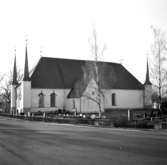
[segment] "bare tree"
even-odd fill
[[[1,96],[3,100],[4,104],[4,108],[7,110],[9,110],[10,106],[11,96],[11,87],[13,75],[12,77],[12,72],[11,70],[8,74],[4,75],[3,80],[3,84],[2,82],[0,88],[1,92]],[[23,75],[20,69],[17,71],[17,80],[19,83],[22,79]]]
[[[167,53],[167,40],[165,34],[161,29],[152,27],[153,32],[154,36],[154,41],[151,48],[151,53],[153,58],[152,59],[151,75],[152,81],[154,86],[158,88],[158,90],[159,102],[161,103],[162,96],[164,95],[166,91],[167,79],[166,74],[167,76],[167,71],[164,66],[167,59],[166,57]]]
[[[4,74],[0,74],[0,84],[1,84],[4,78]]]
[[[92,42],[90,42],[91,48],[92,53],[94,57],[94,61],[88,61],[86,62],[84,68],[83,66],[84,77],[84,81],[85,83],[89,83],[91,79],[94,79],[96,83],[96,85],[92,85],[92,87],[95,91],[95,95],[86,94],[86,95],[84,96],[98,104],[99,110],[99,117],[101,117],[102,109],[102,99],[104,96],[102,90],[102,68],[104,64],[105,63],[101,64],[103,63],[100,64],[99,59],[100,56],[103,56],[104,51],[106,47],[104,45],[101,50],[97,42],[97,34],[95,30],[96,29],[93,29],[93,33]]]

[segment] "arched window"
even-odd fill
[[[112,93],[112,106],[116,106],[116,94],[114,93]]]
[[[51,107],[55,107],[56,103],[55,105],[56,94],[53,92],[52,94],[51,92],[50,99],[50,105]]]
[[[41,93],[37,96],[39,96],[39,106],[40,108],[44,107],[44,95],[41,90]]]

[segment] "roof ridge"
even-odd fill
[[[52,57],[42,56],[41,59],[50,59],[61,60],[65,60],[69,61],[67,60],[78,61],[86,61],[95,62],[95,60],[91,60],[81,59],[67,58],[56,57]],[[112,64],[123,65],[120,63],[116,62],[102,61],[99,60],[98,62],[103,63],[107,63]]]

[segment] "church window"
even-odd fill
[[[112,106],[116,106],[116,94],[114,93],[112,93]]]
[[[55,103],[56,95],[53,91],[53,93],[51,93],[50,98],[50,105],[51,107],[55,107],[57,105]]]
[[[44,107],[44,94],[41,92],[39,95],[39,106],[40,108]]]

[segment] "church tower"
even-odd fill
[[[30,111],[31,107],[31,82],[29,76],[28,60],[27,45],[27,40],[26,42],[25,55],[25,59],[24,72],[22,84],[22,106],[23,106],[22,108],[24,113],[26,113]]]
[[[147,64],[146,79],[144,85],[144,106],[147,107],[152,107],[152,83],[150,81],[149,75],[149,71],[148,58],[147,60]]]
[[[16,106],[17,102],[16,104],[17,100],[17,93],[16,88],[18,84],[17,77],[17,73],[16,58],[16,49],[15,52],[15,56],[14,61],[13,74],[11,88],[11,113],[14,114],[16,113],[17,109],[17,104]]]

